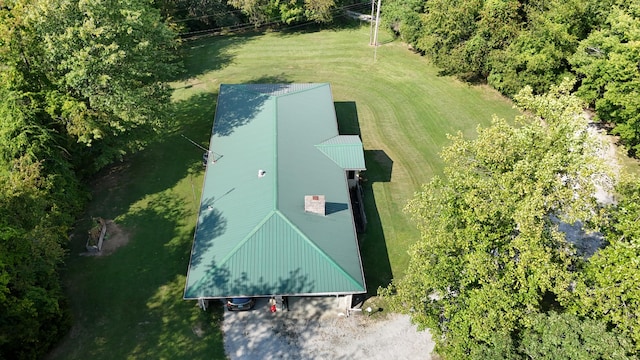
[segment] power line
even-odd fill
[[[184,37],[194,35],[204,35],[224,31],[222,30],[238,31],[256,27],[256,24],[251,22],[247,22],[228,26],[222,26],[214,28],[180,33],[177,35]],[[368,5],[365,3],[357,3],[343,6],[330,10],[334,14],[343,10],[359,7]],[[281,23],[280,17],[273,17],[262,23],[257,27],[263,27],[276,24]],[[310,20],[303,22],[288,26],[283,26],[284,29],[290,29],[305,26],[314,22],[315,21]],[[186,22],[188,19],[184,19]]]
[[[226,15],[240,13],[242,13],[242,10],[234,10],[230,11],[226,11],[224,12],[207,15],[198,16],[194,17],[189,17],[183,18],[176,20],[171,21],[175,23],[180,23],[189,21],[194,20],[199,20],[214,17],[222,17]]]

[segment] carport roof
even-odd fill
[[[366,291],[345,170],[364,170],[362,143],[358,136],[339,135],[330,86],[326,84],[241,84],[221,85],[210,144],[210,150],[184,295],[185,299],[249,296],[334,294],[362,293]],[[324,195],[326,200],[326,216],[304,212],[305,195]]]

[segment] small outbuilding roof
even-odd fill
[[[366,289],[345,170],[361,170],[365,169],[362,142],[357,135],[339,135],[330,84],[236,84],[220,86],[202,195],[184,295],[185,299],[249,296],[341,294],[364,293]],[[305,211],[305,195],[323,195],[325,200],[325,216]]]

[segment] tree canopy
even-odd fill
[[[58,270],[63,261],[70,228],[88,196],[81,186],[82,179],[141,145],[165,123],[167,106],[170,93],[164,82],[177,73],[179,66],[175,60],[176,34],[162,21],[159,11],[144,0],[109,1],[59,0],[9,0],[0,3],[0,138],[3,145],[0,149],[0,315],[0,358],[23,359],[39,358],[64,335],[70,325],[67,306],[60,285]]]

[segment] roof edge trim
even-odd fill
[[[321,87],[326,86],[330,86],[330,84],[328,83],[305,83],[310,86],[303,89],[298,90],[285,93],[285,94],[274,95],[275,98],[279,98],[288,96],[305,92],[320,88]]]

